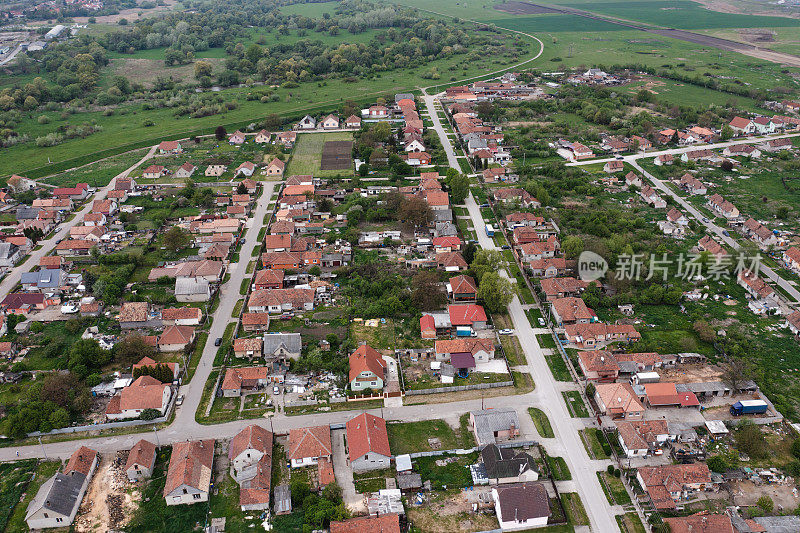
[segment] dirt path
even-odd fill
[[[137,491],[127,492],[129,484],[123,471],[126,452],[120,452],[112,456],[106,455],[101,457],[101,461],[91,481],[75,522],[75,531],[79,533],[86,532],[109,531],[118,529],[126,523],[126,517],[130,517],[141,494]]]

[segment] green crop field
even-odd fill
[[[323,146],[327,141],[345,141],[352,140],[352,133],[346,132],[333,132],[331,133],[324,133],[302,134],[298,135],[297,141],[289,163],[286,168],[285,175],[311,175],[323,177],[353,175],[351,170],[320,170]]]

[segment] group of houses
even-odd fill
[[[500,127],[483,121],[478,115],[474,104],[467,102],[457,102],[447,104],[447,109],[460,142],[477,171],[483,169],[483,176],[485,180],[490,182],[501,181],[517,181],[517,176],[507,171],[507,167],[512,161],[511,154],[503,144],[504,136]]]

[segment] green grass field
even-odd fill
[[[387,429],[390,446],[394,455],[432,450],[427,439],[432,438],[438,438],[441,443],[440,449],[446,450],[471,447],[475,445],[474,437],[465,424],[466,420],[462,420],[460,430],[454,430],[444,420],[436,419],[425,421],[387,424]]]
[[[528,411],[540,436],[543,438],[554,438],[554,433],[551,424],[545,413],[541,409],[530,407]]]
[[[299,134],[289,163],[285,171],[285,176],[298,175],[313,175],[319,177],[352,176],[353,170],[321,170],[320,166],[324,144],[329,141],[346,141],[354,139],[352,133],[346,132],[332,132],[330,133],[317,133]]]

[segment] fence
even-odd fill
[[[447,455],[466,455],[472,453],[481,451],[483,447],[481,446],[475,446],[475,447],[463,449],[439,450],[426,451],[422,452],[416,452],[409,454],[409,457],[413,459],[423,457],[429,457]],[[498,448],[513,448],[539,446],[538,441],[526,440],[528,441],[514,441],[495,443]]]
[[[177,391],[173,391],[172,397],[169,403],[164,416],[158,417],[152,420],[147,420],[137,419],[78,426],[74,426],[55,429],[48,432],[32,432],[27,434],[28,437],[37,437],[49,435],[68,434],[89,431],[93,431],[150,425],[154,425],[167,422],[174,407],[177,396]]]
[[[514,380],[510,380],[508,381],[458,386],[433,388],[427,389],[420,389],[406,390],[405,393],[408,396],[427,394],[434,394],[452,392],[457,392],[471,390],[489,389],[496,388],[514,386]]]

